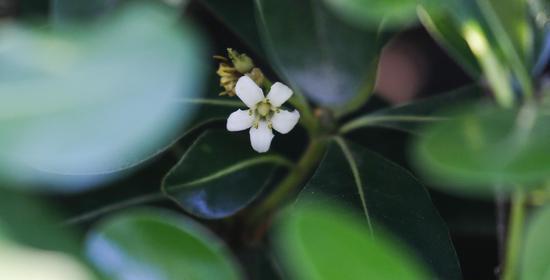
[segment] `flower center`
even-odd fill
[[[267,117],[271,110],[271,105],[267,102],[264,101],[259,104],[258,105],[256,108],[257,113],[262,117]]]

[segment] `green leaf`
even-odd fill
[[[263,50],[261,44],[260,36],[255,21],[255,13],[253,0],[234,0],[230,1],[222,0],[199,0],[198,2],[205,6],[209,10],[246,44],[256,52],[256,54],[263,55]]]
[[[455,60],[472,78],[477,79],[480,77],[481,71],[479,63],[461,34],[459,25],[453,20],[448,19],[453,17],[447,11],[435,10],[429,9],[431,7],[419,6],[417,13],[422,24],[431,35]]]
[[[471,101],[480,98],[481,94],[481,89],[475,85],[469,85],[425,99],[421,99],[412,103],[379,110],[351,120],[343,125],[339,130],[343,133],[347,133],[362,128],[376,126],[394,129],[412,133],[418,133],[419,124],[441,121],[445,121],[447,117],[438,115],[438,111],[453,104],[461,102]]]
[[[332,143],[320,166],[299,196],[298,205],[309,205],[314,204],[319,207],[323,206],[327,198],[336,200],[363,216],[363,223],[367,226],[372,228],[376,239],[384,236],[380,228],[386,228],[399,237],[430,265],[433,271],[442,279],[461,279],[461,274],[457,258],[445,224],[432,204],[429,194],[420,183],[406,170],[358,145],[338,139],[336,143]],[[400,279],[398,278],[376,278],[380,279]]]
[[[550,138],[550,116],[537,112],[536,108],[526,107],[521,110],[504,110],[485,105],[483,106],[471,106],[460,109],[448,115],[453,119],[445,122],[435,123],[426,127],[423,137],[419,138],[413,150],[417,162],[427,176],[449,191],[479,195],[492,193],[494,185],[501,185],[503,190],[510,190],[514,188],[514,184],[528,184],[547,179],[550,171],[550,148],[547,143]]]
[[[375,30],[369,31],[361,30],[350,26],[331,13],[324,5],[316,0],[305,0],[301,1],[287,0],[276,1],[256,0],[256,5],[258,12],[258,20],[264,45],[271,56],[273,63],[281,76],[285,78],[293,87],[319,104],[336,109],[337,115],[349,112],[363,105],[372,92],[379,53],[384,42],[383,38]]]
[[[548,242],[548,237],[550,234],[550,207],[546,206],[545,207],[537,211],[532,219],[530,220],[527,228],[525,241],[520,259],[521,263],[520,280],[537,280],[550,279],[550,242]]]
[[[86,243],[87,255],[96,268],[111,280],[135,279],[167,280],[176,279],[241,279],[241,273],[235,262],[222,242],[201,226],[190,219],[167,212],[149,209],[149,210],[136,210],[117,215],[98,225],[87,238]]]
[[[260,155],[252,150],[247,135],[236,135],[226,131],[208,131],[199,137],[177,164],[169,172],[165,177],[162,184],[162,190],[188,212],[194,215],[204,218],[222,218],[232,215],[252,202],[269,182],[275,167],[282,164],[286,165],[290,164],[282,157],[274,154]]]
[[[161,148],[174,141],[179,134],[178,127],[185,125],[196,108],[195,103],[186,106],[177,100],[197,97],[203,77],[203,64],[198,62],[202,56],[201,45],[194,31],[184,24],[175,27],[176,15],[156,5],[139,5],[135,4],[94,25],[62,31],[34,30],[16,26],[4,26],[0,31],[4,39],[2,46],[4,51],[0,54],[0,91],[4,100],[0,105],[0,172],[2,176],[27,185],[49,183],[62,186],[62,190],[73,191],[112,179],[128,168],[156,154]]]
[[[337,208],[330,204],[324,204],[313,207],[296,207],[285,216],[281,217],[278,227],[277,243],[278,255],[293,279],[329,280],[334,279],[411,279],[431,279],[417,260],[413,258],[407,249],[391,239],[388,234],[381,234],[373,238],[368,229],[361,220],[343,209]]]
[[[389,27],[398,28],[413,23],[416,19],[416,8],[418,4],[418,0],[395,0],[391,1],[381,0],[324,0],[329,6],[353,23],[363,27],[375,29],[382,23],[384,27]]]

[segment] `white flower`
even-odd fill
[[[262,90],[252,79],[245,75],[240,78],[235,87],[236,94],[246,105],[250,109],[246,110],[238,110],[232,113],[228,118],[226,127],[228,131],[240,131],[250,128],[250,140],[253,149],[259,153],[268,152],[273,136],[272,128],[280,133],[285,134],[292,130],[301,116],[297,110],[290,112],[286,110],[280,109],[280,106],[290,98],[293,93],[291,89],[285,85],[279,82],[273,84],[266,98]]]

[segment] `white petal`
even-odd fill
[[[284,103],[291,97],[293,93],[291,89],[287,86],[279,82],[275,82],[277,83],[273,84],[267,97],[272,105],[276,107],[279,107]]]
[[[260,121],[257,129],[253,127],[250,130],[250,137],[252,148],[259,153],[263,153],[268,151],[272,140],[274,136],[273,132],[268,126],[267,122],[263,121]]]
[[[226,127],[228,131],[239,131],[247,129],[251,127],[254,120],[254,118],[250,113],[249,115],[249,110],[240,110],[240,109],[230,114],[230,115],[227,120],[227,122]]]
[[[264,99],[263,91],[252,79],[245,75],[240,78],[239,79],[235,87],[235,91],[237,96],[250,108],[252,108],[258,103]]]
[[[297,124],[300,117],[299,111],[295,110],[291,112],[285,110],[281,110],[277,113],[275,113],[271,120],[273,128],[280,133],[285,134],[292,130],[296,124]]]

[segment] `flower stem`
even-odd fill
[[[320,139],[312,139],[308,147],[295,167],[290,172],[283,181],[282,180],[275,189],[255,210],[251,218],[252,223],[255,224],[259,219],[263,218],[270,213],[281,204],[303,184],[320,161],[326,149],[327,145],[326,140]]]
[[[519,256],[521,250],[521,246],[523,238],[523,228],[525,216],[525,207],[526,197],[524,192],[520,189],[513,194],[512,199],[511,211],[509,221],[509,228],[507,242],[507,249],[503,276],[502,280],[512,280],[517,279],[517,272]]]

